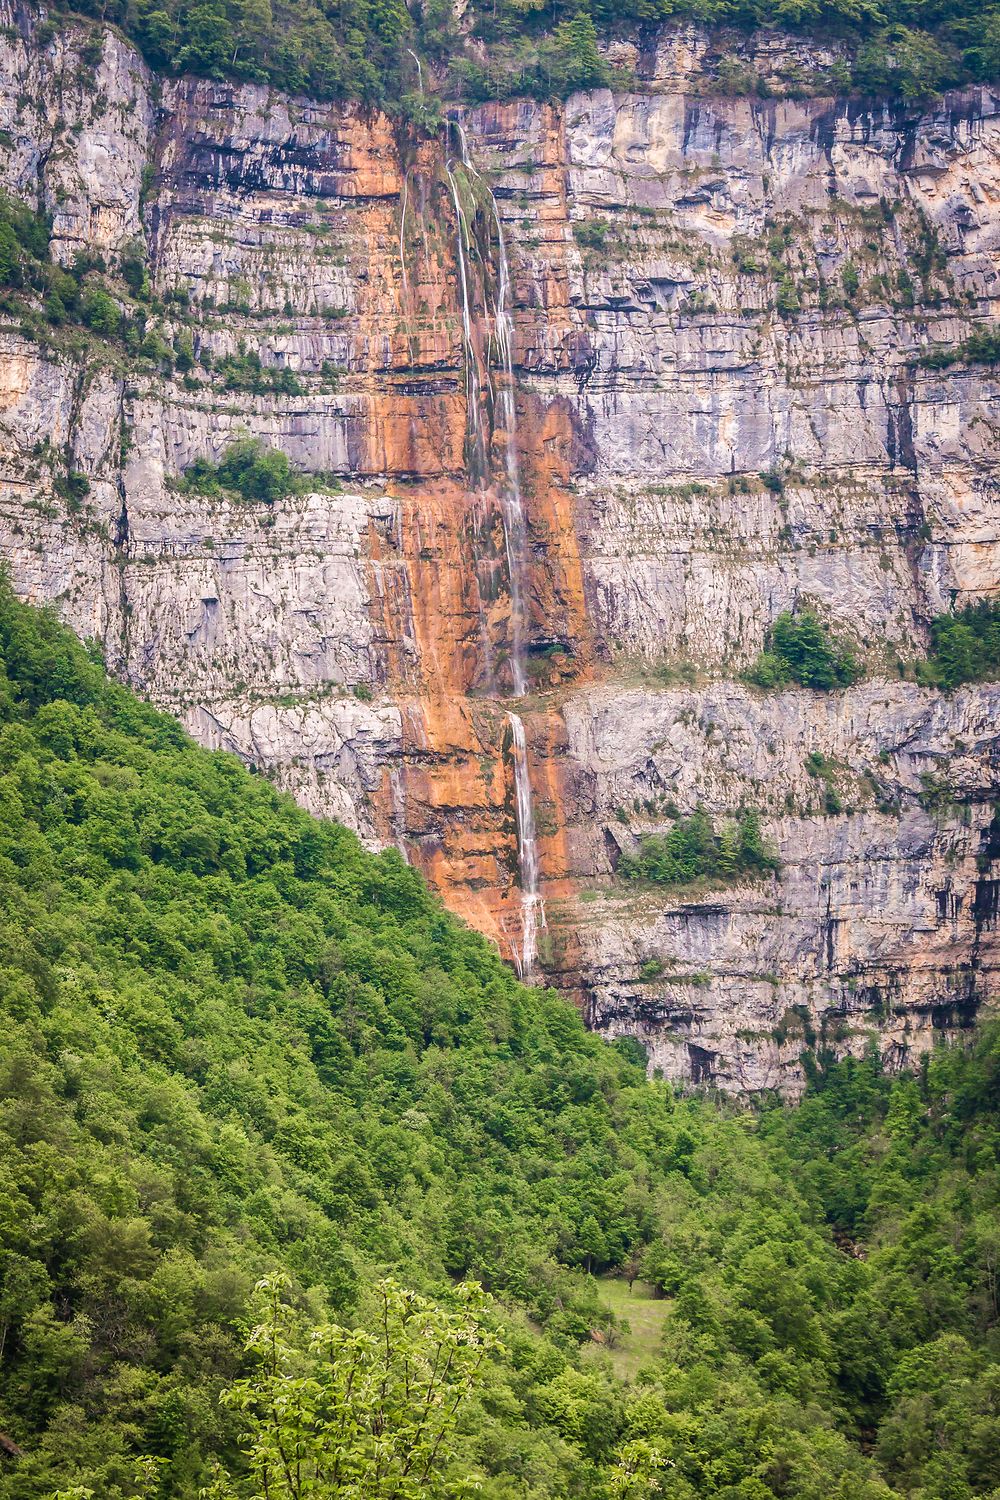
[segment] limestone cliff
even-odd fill
[[[276,97],[257,87],[153,79],[129,46],[109,30],[95,71],[82,67],[72,29],[41,45],[28,12],[12,10],[0,41],[0,167],[7,188],[53,213],[53,252],[66,262],[83,246],[111,261],[141,241],[169,339],[191,335],[195,367],[165,376],[108,344],[42,345],[12,321],[0,328],[0,540],[19,589],[102,641],[113,670],[177,714],[200,739],[254,760],[314,810],[343,819],[373,844],[396,842],[457,908],[518,959],[541,908],[524,899],[532,832],[547,925],[537,938],[541,969],[579,998],[598,1029],[638,1036],[667,1074],[738,1088],[798,1088],[805,1041],[858,1051],[874,1031],[902,1062],[995,994],[1000,843],[995,818],[998,686],[941,695],[902,678],[936,611],[998,590],[998,383],[990,369],[960,363],[932,372],[914,358],[926,346],[954,344],[997,311],[1000,232],[1000,95],[973,89],[927,110],[828,99],[729,98],[715,91],[706,39],[678,30],[633,57],[642,91],[465,110],[437,139],[419,139],[379,114]],[[636,890],[613,877],[622,850],[700,800],[716,815],[755,805],[784,866],[775,880],[683,896]],[[738,682],[778,612],[803,601],[815,605],[866,656],[868,681],[839,693],[764,693]],[[196,457],[216,458],[241,431],[259,435],[316,477],[315,488],[272,507],[199,495],[178,481]],[[294,375],[283,392],[233,390],[219,363],[242,350]],[[62,465],[87,476],[85,503],[69,507],[54,484]],[[829,813],[809,752],[825,756],[842,811]]]

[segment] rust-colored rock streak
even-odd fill
[[[111,266],[144,242],[159,334],[179,358],[113,358],[103,341],[36,340],[13,320],[0,333],[0,547],[16,590],[101,642],[113,671],[179,718],[204,744],[239,753],[316,812],[404,850],[448,900],[524,967],[534,948],[545,975],[579,997],[598,1031],[639,1041],[664,1077],[733,1090],[801,1090],[808,1037],[833,1057],[879,1049],[900,1067],[969,1022],[1000,988],[999,684],[971,684],[948,696],[895,672],[929,645],[935,615],[998,594],[996,369],[959,359],[922,360],[993,327],[1000,234],[1000,98],[983,85],[907,111],[787,94],[802,42],[772,32],[740,40],[741,62],[770,83],[767,107],[728,93],[710,38],[689,27],[651,31],[636,63],[639,91],[580,91],[564,110],[530,100],[478,106],[425,140],[369,109],[286,98],[261,85],[154,78],[122,35],[107,28],[91,88],[93,28],[66,23],[57,49],[40,42],[30,6],[0,35],[0,111],[16,121],[16,148],[0,154],[3,190],[52,212],[52,256],[66,265],[84,248]],[[623,879],[622,859],[702,805],[720,829],[753,808],[781,873],[685,891]],[[813,607],[865,664],[863,681],[832,692],[763,692],[742,682],[782,611]],[[248,432],[315,479],[275,506],[176,482]],[[774,307],[776,281],[747,252],[766,239],[796,286],[795,306]],[[65,472],[86,477],[84,503],[66,505]]]
[[[507,956],[518,956],[522,936],[517,825],[508,719],[517,606],[532,709],[524,716],[529,774],[545,804],[544,830],[562,828],[561,789],[553,755],[561,736],[541,695],[580,674],[589,659],[580,556],[572,521],[568,479],[579,444],[567,402],[515,390],[518,476],[526,530],[518,602],[512,585],[502,492],[510,467],[499,390],[507,375],[497,364],[497,231],[487,178],[424,143],[398,176],[395,198],[365,206],[374,272],[363,288],[362,320],[370,327],[366,425],[357,461],[360,471],[385,476],[392,495],[391,515],[369,529],[371,593],[385,686],[403,710],[402,771],[385,772],[377,801],[378,833],[399,843],[451,906],[496,941]],[[540,278],[537,267],[512,264],[513,367],[516,380],[524,349],[537,348],[536,319],[566,308],[566,274],[558,264],[560,232],[552,262]],[[566,887],[563,839],[542,830],[539,839],[542,897]],[[560,155],[556,117],[549,111],[546,178],[555,208],[548,218],[565,226],[564,193],[557,179]],[[504,131],[503,110],[492,111],[490,133]],[[465,361],[475,360],[475,380],[466,381]],[[469,390],[480,395],[480,410],[469,409]],[[463,326],[463,270],[468,326]]]

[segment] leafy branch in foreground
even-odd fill
[[[376,1311],[372,1330],[328,1324],[312,1329],[304,1355],[290,1340],[294,1315],[281,1297],[290,1287],[289,1278],[277,1274],[259,1281],[260,1320],[250,1334],[246,1349],[260,1361],[256,1374],[235,1383],[221,1400],[249,1418],[248,1451],[253,1500],[295,1500],[334,1495],[345,1500],[443,1500],[473,1492],[475,1478],[456,1464],[459,1450],[455,1440],[459,1412],[479,1381],[486,1357],[505,1352],[499,1336],[488,1324],[490,1300],[477,1283],[461,1283],[453,1293],[453,1307],[444,1307],[386,1278],[374,1288]],[[225,1500],[249,1493],[221,1476],[206,1493],[207,1500]]]
[[[52,613],[21,606],[0,576],[0,1427],[17,1452],[0,1459],[1,1500],[197,1500],[218,1461],[240,1500],[254,1500],[240,1439],[252,1416],[217,1397],[256,1369],[240,1338],[255,1283],[284,1268],[304,1319],[376,1330],[369,1289],[385,1271],[461,1313],[439,1289],[474,1278],[502,1300],[509,1355],[488,1353],[454,1431],[461,1454],[441,1482],[481,1476],[480,1500],[972,1500],[999,1487],[1000,1030],[989,1023],[971,1046],[936,1049],[915,1078],[870,1058],[816,1070],[840,1037],[792,1009],[812,1084],[797,1110],[765,1102],[751,1113],[647,1079],[638,1042],[602,1043],[561,995],[523,988],[483,939],[448,914],[394,849],[374,857],[346,829],[313,819],[231,756],[199,750],[175,723],[113,681]],[[633,1274],[637,1264],[670,1305],[618,1372],[608,1271]],[[322,1352],[290,1356],[289,1379],[310,1377]],[[970,977],[959,965],[949,993],[966,998]]]

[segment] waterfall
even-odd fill
[[[539,925],[545,926],[544,908],[539,892],[539,868],[532,794],[523,721],[517,713],[509,712],[508,717],[512,735],[512,753],[516,804],[522,917],[521,955],[515,954],[515,962],[520,978],[529,978],[537,957],[537,936]]]
[[[497,283],[493,316],[493,342],[502,373],[493,408],[504,436],[505,472],[501,490],[501,511],[510,590],[510,668],[513,697],[522,699],[528,688],[525,652],[524,610],[527,533],[521,486],[513,359],[513,300],[510,267],[501,217],[493,192],[486,186],[497,231]],[[532,790],[524,725],[520,716],[512,712],[507,715],[511,727],[521,899],[521,950],[513,953],[520,978],[529,978],[537,960],[537,931],[545,926],[545,913],[539,889],[539,869]],[[445,165],[457,216],[459,272],[462,304],[469,437],[483,476],[488,472],[488,457],[482,435],[480,405],[481,386],[473,337],[466,256],[471,247],[451,162]],[[469,158],[466,135],[461,121],[454,120],[462,165],[470,175],[483,180]],[[490,371],[487,359],[486,378],[489,382]]]
[[[468,435],[470,439],[477,469],[480,474],[485,470],[483,441],[481,428],[480,389],[477,358],[473,340],[472,323],[466,256],[466,225],[461,206],[456,179],[450,161],[445,163],[445,170],[450,184],[457,220],[457,246],[462,314]]]
[[[524,638],[524,610],[522,581],[526,568],[526,527],[521,487],[513,359],[513,302],[510,269],[502,223],[495,197],[490,193],[497,234],[498,276],[494,323],[497,350],[503,374],[496,405],[504,431],[506,478],[501,500],[511,597],[511,651],[510,662],[514,696],[523,697],[527,689]],[[518,714],[510,713],[517,815],[522,918],[522,947],[518,969],[522,979],[530,976],[536,962],[538,927],[545,928],[545,912],[539,889],[539,870],[532,791],[523,722]]]
[[[527,689],[524,650],[524,623],[521,581],[526,564],[525,553],[526,529],[521,489],[513,363],[513,327],[511,277],[502,224],[495,198],[490,194],[497,231],[498,255],[498,284],[495,317],[496,341],[504,375],[497,403],[504,429],[507,479],[502,496],[505,543],[509,572],[511,599],[511,670],[515,697],[522,697]]]
[[[524,591],[521,584],[526,567],[526,525],[521,488],[513,362],[512,282],[503,227],[496,199],[486,183],[497,234],[498,277],[493,320],[493,339],[503,376],[494,406],[504,433],[506,481],[501,490],[501,510],[511,598],[510,647],[510,667],[514,697],[523,697],[527,690],[524,638]],[[446,165],[458,218],[458,247],[466,357],[466,386],[468,395],[472,369],[472,388],[478,400],[479,385],[472,339],[465,256],[467,232],[450,163]],[[460,120],[453,120],[462,166],[482,183],[482,178],[469,157],[466,133]],[[470,413],[470,425],[478,457],[482,445],[478,407],[474,414]]]
[[[392,815],[392,824],[395,835],[394,842],[402,858],[406,864],[410,863],[405,837],[406,823],[406,786],[404,777],[401,772],[401,768],[397,766],[390,771],[389,775]]]
[[[408,196],[408,173],[403,176],[401,203],[401,212],[399,242],[400,263],[404,302],[408,294],[408,283],[405,256],[404,235]]]
[[[422,67],[419,56],[412,49],[408,48],[406,50],[413,59],[416,65],[418,81],[418,87],[421,100],[423,100],[424,92],[423,84]]]

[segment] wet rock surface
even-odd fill
[[[926,111],[827,99],[731,99],[712,92],[711,49],[690,27],[665,35],[636,61],[644,93],[577,95],[559,109],[527,101],[469,111],[438,142],[409,138],[384,117],[228,85],[152,79],[130,48],[110,31],[96,69],[81,68],[72,26],[43,48],[26,13],[11,10],[0,46],[0,123],[13,143],[1,166],[6,187],[53,213],[53,254],[67,262],[84,243],[111,262],[142,240],[168,341],[190,336],[194,368],[167,375],[98,340],[43,346],[11,320],[0,326],[0,542],[19,590],[102,642],[114,671],[180,717],[199,739],[254,760],[315,811],[343,819],[372,844],[395,844],[511,957],[524,952],[523,854],[511,709],[523,723],[545,926],[536,933],[540,966],[608,1034],[637,1036],[669,1076],[739,1088],[800,1088],[804,1047],[861,1051],[874,1033],[902,1064],[996,993],[996,689],[990,684],[946,696],[900,678],[900,667],[926,648],[933,614],[998,589],[998,382],[989,366],[923,367],[920,350],[957,343],[996,314],[1000,205],[1000,122],[993,92],[971,89]],[[783,868],[767,882],[679,892],[637,888],[614,874],[620,854],[702,801],[718,822],[754,806]],[[763,694],[738,682],[781,609],[815,606],[865,659],[869,680],[840,692]],[[192,491],[182,473],[248,432],[281,449],[311,479],[303,492],[271,506]],[[251,353],[294,378],[262,395],[231,387],[223,361]],[[513,418],[502,348],[501,241],[509,273]],[[523,548],[510,548],[512,442],[524,515]],[[70,508],[55,483],[66,467],[87,477],[87,499]],[[839,812],[806,762],[815,751],[831,769]],[[522,653],[528,694],[514,698],[512,660]]]

